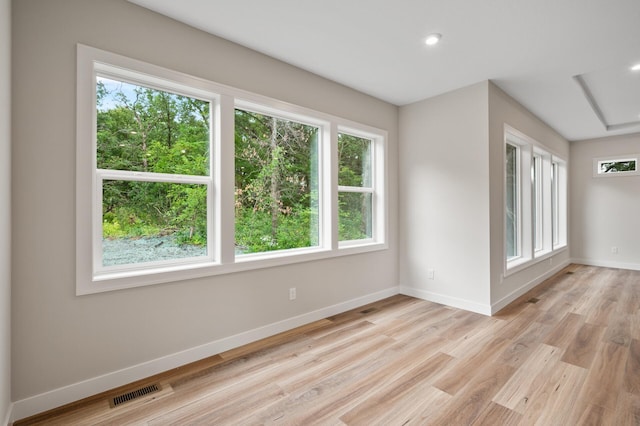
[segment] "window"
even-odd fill
[[[566,163],[560,158],[553,155],[539,143],[512,128],[505,126],[505,169],[504,173],[505,187],[505,270],[511,272],[522,268],[538,260],[552,255],[554,251],[566,247],[566,205],[567,201],[566,180]]]
[[[567,167],[565,162],[557,157],[552,157],[552,164],[553,176],[551,188],[552,192],[552,249],[555,250],[566,246],[567,241]]]
[[[373,140],[366,138],[352,135],[345,133],[338,133],[338,152],[339,162],[338,183],[339,241],[346,241],[363,240],[373,238],[373,216],[374,208],[373,163],[372,159],[373,149]]]
[[[600,177],[607,176],[623,176],[636,175],[640,174],[637,164],[638,160],[638,156],[626,156],[624,157],[610,157],[598,159],[594,159],[594,176]]]
[[[521,221],[520,217],[519,198],[520,191],[519,188],[519,153],[517,145],[506,143],[506,183],[505,187],[506,205],[506,251],[507,261],[516,258],[520,255],[519,236],[519,225]]]
[[[205,100],[127,82],[121,77],[111,77],[105,69],[96,73],[96,193],[98,200],[94,228],[96,240],[94,269],[97,273],[119,271],[138,268],[143,264],[170,264],[178,260],[207,258],[212,252],[209,242],[212,195],[211,162],[210,113],[212,100]]]
[[[533,221],[534,251],[538,252],[544,248],[544,241],[543,237],[544,227],[543,191],[544,182],[543,181],[543,165],[542,156],[538,154],[533,156],[532,171],[532,176],[533,194],[532,201]]]
[[[386,131],[193,77],[78,44],[76,188],[76,294],[84,294],[227,273],[377,250],[386,249],[385,149]]]
[[[318,246],[320,242],[319,227],[319,187],[318,140],[320,132],[318,127],[291,120],[279,118],[244,109],[235,109],[235,254],[243,254]]]
[[[554,247],[558,246],[560,241],[560,211],[559,207],[560,201],[560,188],[559,163],[555,160],[552,164],[552,186],[551,184],[552,196],[552,243]]]

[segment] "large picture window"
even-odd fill
[[[385,131],[300,107],[78,44],[77,82],[76,224],[76,294],[85,294],[227,273],[371,251],[387,248],[385,181]]]

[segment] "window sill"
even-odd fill
[[[505,278],[526,269],[554,256],[555,256],[567,249],[567,245],[566,245],[550,250],[540,251],[536,253],[534,258],[529,258],[515,259],[512,261],[506,263],[504,275]]]
[[[295,250],[290,250],[268,253],[240,255],[231,263],[224,264],[212,262],[203,262],[168,266],[151,269],[103,274],[77,282],[76,291],[77,296],[145,286],[157,284],[177,282],[192,279],[288,265],[292,264],[385,250],[389,247],[384,243],[367,243],[369,244],[356,245],[334,250],[318,248]]]

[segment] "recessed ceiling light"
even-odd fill
[[[429,35],[428,35],[426,39],[425,38],[425,43],[430,46],[432,46],[438,43],[442,37],[442,35],[438,33],[434,33]]]
[[[632,72],[633,71],[640,71],[640,63],[638,63],[634,65],[631,67]]]

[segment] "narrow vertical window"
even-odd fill
[[[559,166],[557,162],[553,162],[552,165],[551,187],[552,195],[551,193],[552,211],[552,242],[554,248],[559,244],[559,185]]]
[[[339,160],[338,181],[338,232],[340,241],[348,241],[368,239],[373,238],[374,188],[373,163],[372,159],[373,151],[373,143],[371,139],[343,133],[338,133],[338,156]]]
[[[543,158],[539,155],[534,155],[532,165],[532,194],[533,198],[532,202],[533,224],[533,231],[534,251],[539,251],[543,249],[544,216],[543,203]]]
[[[318,127],[243,109],[235,109],[235,250],[237,255],[319,246],[319,202]]]
[[[519,199],[519,150],[517,146],[506,143],[506,180],[505,184],[506,192],[505,194],[506,198],[506,254],[507,260],[511,260],[520,256],[519,239],[519,226],[520,222]]]

